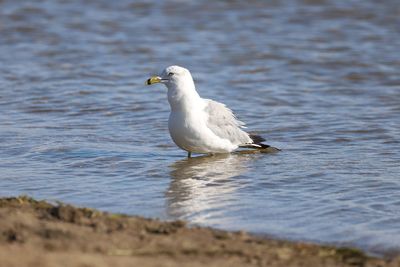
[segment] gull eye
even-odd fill
[[[166,75],[170,76],[173,76],[175,74],[171,72]]]

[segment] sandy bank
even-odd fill
[[[100,212],[92,209],[78,208],[63,204],[55,205],[25,197],[0,199],[0,266],[105,266],[227,266],[231,267],[238,266],[356,266],[400,266],[400,258],[392,259],[383,259],[371,258],[356,250],[344,248],[335,248],[317,245],[264,239],[240,232],[230,232],[198,227],[187,227],[183,221],[167,222]]]

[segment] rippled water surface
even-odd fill
[[[370,252],[400,251],[400,6],[398,1],[355,0],[351,1],[310,0],[300,1],[108,1],[104,0],[68,1],[21,1],[1,0],[0,8],[0,196],[26,194],[42,199],[59,200],[109,211],[169,219],[184,219],[196,224],[213,226],[225,229],[240,229],[281,238],[358,246]],[[237,154],[189,159],[170,140],[167,127],[169,107],[164,86],[144,87],[144,80],[171,64],[183,65],[191,70],[201,96],[227,103],[250,129],[265,136],[269,144],[281,148],[282,152],[275,154]]]

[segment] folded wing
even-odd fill
[[[223,104],[209,99],[205,99],[206,103],[205,111],[208,117],[207,123],[207,127],[211,129],[214,134],[223,139],[228,139],[232,143],[238,146],[248,144],[252,144],[253,140],[250,138],[249,134],[242,130],[245,124],[241,121],[236,119],[236,118],[232,111]]]

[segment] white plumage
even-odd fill
[[[249,134],[242,130],[244,123],[236,119],[232,111],[223,104],[209,99],[204,99],[200,97],[196,90],[191,74],[187,69],[177,66],[169,66],[162,72],[161,76],[154,76],[147,80],[147,84],[161,83],[165,84],[168,89],[168,100],[171,107],[171,112],[169,118],[169,131],[172,138],[176,145],[182,149],[190,153],[229,153],[242,146],[247,147],[264,148],[268,146],[259,142],[255,143]],[[257,137],[258,141],[263,141],[261,137]]]

